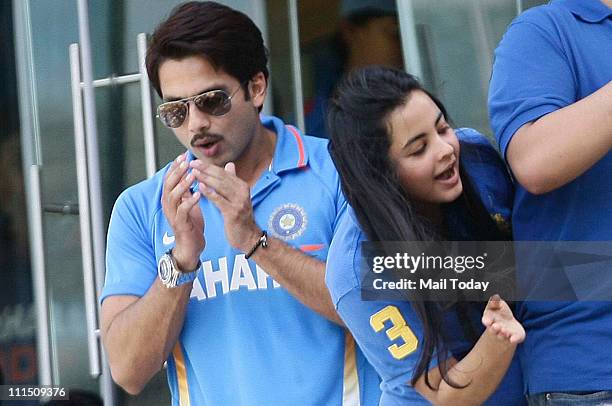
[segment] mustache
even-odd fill
[[[210,133],[206,132],[208,133],[200,133],[193,136],[190,142],[191,147],[195,147],[195,144],[201,141],[201,140],[205,140],[207,142],[217,141],[223,138],[224,137],[220,134],[216,133]]]

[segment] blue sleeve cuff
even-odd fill
[[[145,295],[148,290],[156,280],[152,280],[146,288],[143,283],[138,285],[126,283],[122,283],[121,285],[105,285],[99,300],[101,305],[105,299],[111,296],[124,295],[141,297]]]
[[[506,163],[507,159],[506,155],[508,146],[512,138],[521,127],[559,109],[561,107],[554,105],[546,104],[544,105],[540,105],[521,113],[511,120],[501,132],[497,134],[497,141],[499,145],[500,151]]]

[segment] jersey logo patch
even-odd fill
[[[303,234],[307,224],[307,217],[304,209],[296,204],[284,204],[274,210],[269,219],[268,224],[268,228],[274,236],[283,240],[291,240],[296,238]]]

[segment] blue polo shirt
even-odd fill
[[[203,198],[199,204],[205,219],[206,247],[200,258],[203,264],[194,283],[183,327],[176,346],[168,360],[167,375],[174,405],[335,405],[377,405],[380,395],[378,376],[356,347],[352,337],[346,330],[328,321],[300,303],[252,260],[246,260],[244,254],[232,248],[225,239],[222,215],[212,203]],[[271,167],[261,175],[251,192],[256,222],[272,236],[324,261],[334,232],[346,205],[340,189],[338,176],[327,151],[327,141],[302,135],[275,117],[262,117],[263,124],[278,135]],[[157,261],[173,244],[173,233],[163,214],[160,202],[164,177],[168,169],[169,164],[150,179],[129,188],[117,199],[108,231],[106,279],[101,301],[112,295],[144,295],[157,278]]]
[[[368,359],[382,378],[380,406],[425,405],[430,404],[414,390],[410,383],[421,354],[424,330],[420,319],[408,301],[366,301],[361,299],[361,244],[368,239],[361,229],[351,207],[343,217],[331,244],[326,271],[326,282],[338,312]],[[491,215],[498,221],[509,222],[512,194],[512,185],[503,162],[486,138],[472,129],[461,129],[456,132],[461,142],[461,162],[465,170],[476,184],[476,192]],[[520,368],[516,356],[499,387],[485,404],[499,406],[519,406],[524,404],[523,387]],[[464,329],[454,311],[444,312],[444,333],[449,340],[450,354],[461,360],[473,345],[464,335]],[[476,235],[466,235],[470,228],[460,224],[462,219],[466,218],[465,213],[453,213],[454,220],[450,225],[452,235],[458,235],[467,240],[478,240]],[[485,331],[479,319],[482,315],[479,310],[471,309],[471,318],[479,332]],[[429,369],[438,365],[435,351]]]
[[[556,0],[547,5],[533,8],[518,16],[510,26],[495,52],[495,60],[489,93],[490,121],[504,156],[515,132],[525,124],[585,98],[612,80],[612,9],[597,0]],[[612,390],[612,303],[565,302],[561,303],[530,302],[521,307],[519,315],[528,331],[527,338],[520,353],[528,392]],[[602,159],[582,175],[566,185],[544,195],[534,196],[517,184],[512,223],[515,239],[547,241],[612,241],[612,153],[608,152]],[[590,134],[576,134],[575,137],[588,137]]]

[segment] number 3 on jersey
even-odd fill
[[[391,341],[401,338],[404,342],[402,345],[393,344],[387,348],[394,358],[399,360],[404,358],[416,350],[418,343],[418,339],[406,323],[402,315],[397,307],[389,305],[384,308],[370,317],[370,324],[374,331],[378,333],[385,328],[385,321],[390,320],[392,327],[385,331],[388,337]]]

